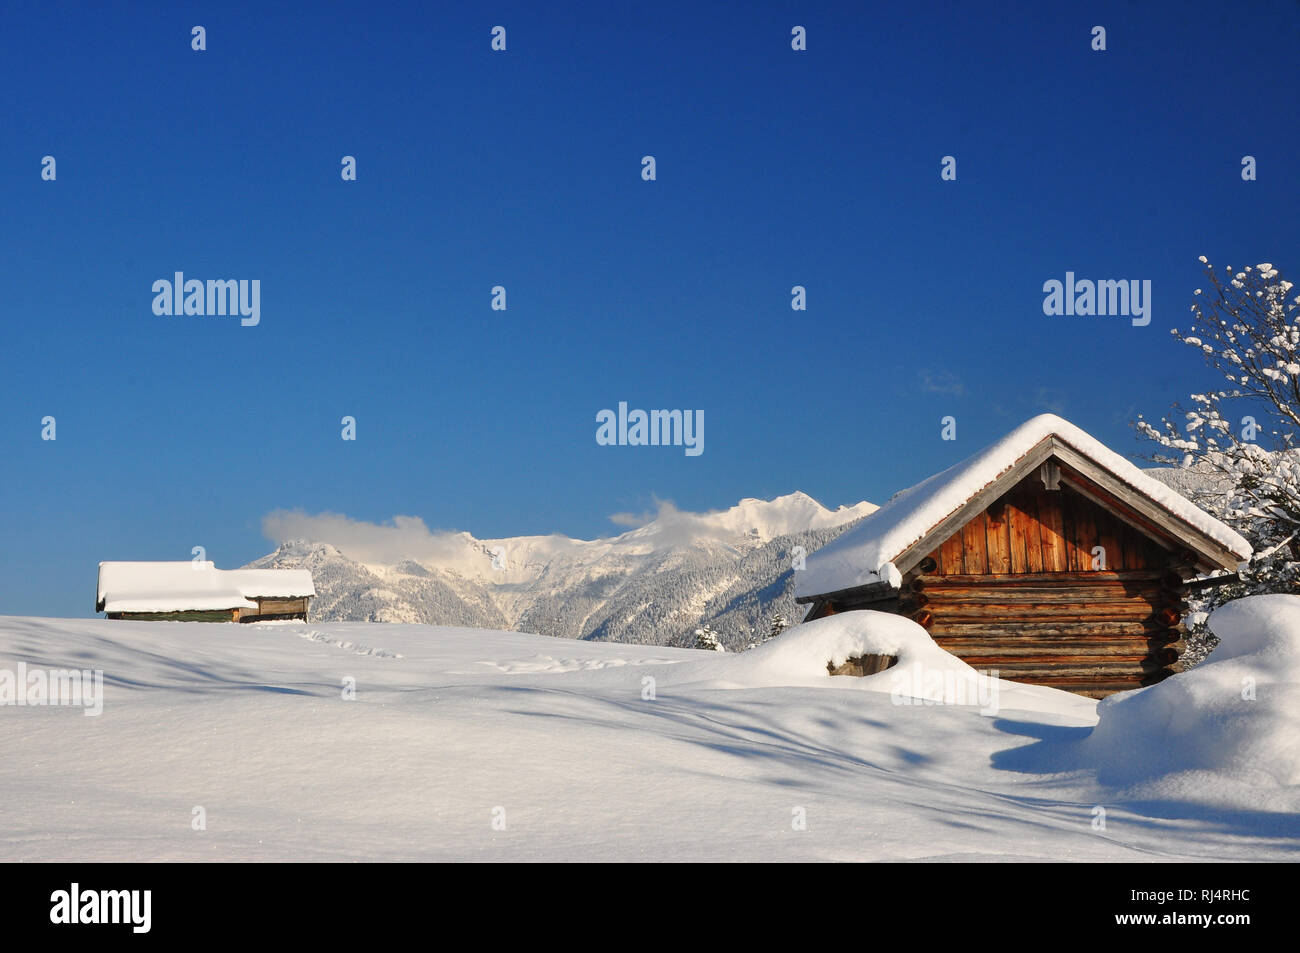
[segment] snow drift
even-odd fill
[[[1222,642],[1205,663],[1148,688],[1110,696],[1098,705],[1099,724],[1082,744],[1087,760],[1096,767],[1098,780],[1108,785],[1131,786],[1134,795],[1267,810],[1300,811],[1300,595],[1260,595],[1231,602],[1212,613],[1208,624]]]
[[[995,672],[981,673],[937,645],[923,627],[900,615],[871,610],[856,610],[826,617],[788,629],[779,637],[746,652],[682,666],[675,677],[703,683],[701,687],[736,688],[807,686],[888,693],[895,705],[932,704],[975,706],[990,716],[1003,707],[1088,717],[1094,702],[1070,693],[1000,680]],[[893,666],[871,676],[832,676],[827,668],[864,655],[885,655],[898,659]]]
[[[797,626],[748,652],[701,664],[728,682],[741,686],[829,684],[828,663],[836,667],[857,656],[884,655],[898,659],[893,667],[866,677],[833,677],[836,686],[891,692],[890,685],[919,668],[971,678],[977,674],[969,665],[941,649],[921,626],[899,615],[870,610],[862,610],[834,615]]]
[[[78,708],[46,706],[0,707],[7,726],[0,768],[0,853],[12,861],[81,863],[109,861],[708,861],[919,860],[1230,861],[1295,860],[1300,819],[1256,809],[1179,812],[1110,796],[1085,765],[1045,765],[1063,753],[1078,761],[1080,739],[1095,725],[1095,701],[1059,691],[998,681],[1002,716],[985,718],[975,706],[905,703],[889,691],[892,669],[869,678],[830,677],[825,662],[873,648],[945,663],[905,620],[857,611],[791,629],[765,647],[737,656],[681,649],[577,641],[478,629],[358,623],[228,625],[0,617],[0,668],[90,668],[104,671],[104,715],[87,719]],[[208,830],[191,830],[191,807],[208,809]],[[487,823],[495,804],[509,813],[506,831]],[[1108,828],[1100,834],[1092,825],[1096,805],[1106,804]],[[795,807],[807,808],[807,830],[791,831]],[[343,678],[355,679],[356,695],[342,698]],[[716,687],[700,684],[706,678],[737,682]]]

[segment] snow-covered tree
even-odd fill
[[[1139,417],[1137,430],[1161,445],[1155,460],[1218,473],[1213,491],[1197,501],[1249,539],[1256,555],[1238,570],[1242,582],[1207,590],[1192,608],[1204,612],[1230,599],[1258,592],[1292,592],[1300,589],[1300,294],[1290,298],[1293,286],[1272,263],[1225,269],[1222,276],[1202,257],[1209,288],[1196,290],[1191,310],[1194,317],[1188,332],[1173,329],[1173,337],[1200,352],[1209,368],[1226,386],[1190,395],[1191,408],[1178,407],[1156,427]]]
[[[720,642],[718,635],[708,624],[704,624],[702,627],[695,630],[695,648],[723,652],[725,651]]]
[[[786,629],[790,627],[790,624],[783,614],[776,613],[771,618],[769,633],[764,641],[767,641],[777,637]]]

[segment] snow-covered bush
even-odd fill
[[[1223,277],[1202,257],[1209,289],[1197,289],[1191,309],[1195,318],[1186,333],[1174,328],[1173,337],[1198,351],[1224,386],[1191,395],[1191,409],[1175,406],[1176,413],[1156,426],[1138,417],[1137,430],[1160,445],[1156,461],[1211,470],[1222,477],[1195,500],[1248,538],[1257,554],[1239,569],[1240,582],[1205,591],[1193,601],[1192,658],[1210,646],[1197,647],[1196,639],[1205,629],[1196,623],[1216,606],[1250,593],[1300,592],[1300,294],[1290,298],[1293,286],[1272,263],[1225,269]]]
[[[694,648],[698,649],[724,652],[725,650],[721,644],[717,633],[707,624],[706,624],[694,631],[695,639]]]

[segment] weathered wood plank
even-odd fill
[[[1020,574],[1030,571],[1027,544],[1028,532],[1032,528],[1036,540],[1038,534],[1032,517],[1025,511],[1023,494],[1014,494],[1007,500],[1006,511],[1010,567],[1010,574]]]
[[[1009,506],[1004,503],[996,512],[991,510],[987,513],[986,532],[986,545],[989,573],[1003,575],[1011,573],[1010,539],[1008,525],[1008,512]]]
[[[276,614],[306,613],[308,606],[307,598],[285,599],[263,598],[257,600],[259,604],[258,610],[245,610],[249,614],[271,615]]]
[[[987,518],[984,513],[980,513],[962,528],[963,554],[963,573],[987,574],[988,570],[985,527]]]
[[[1024,527],[1026,542],[1026,573],[1040,573],[1044,571],[1044,564],[1041,538],[1038,494],[1035,490],[1018,495],[1019,506],[1027,521]]]
[[[944,542],[940,548],[938,561],[941,570],[945,575],[958,574],[963,572],[962,545],[962,533],[958,532]]]
[[[1098,543],[1102,548],[1105,555],[1105,570],[1117,570],[1127,568],[1128,565],[1124,558],[1120,539],[1123,534],[1114,517],[1107,512],[1102,511],[1097,514],[1096,522],[1098,533]]]
[[[1065,489],[1062,496],[1068,496],[1068,506],[1072,522],[1072,535],[1076,549],[1078,564],[1076,568],[1080,571],[1094,571],[1094,555],[1093,550],[1098,544],[1095,516],[1097,508],[1091,501],[1075,494],[1073,490]]]
[[[1039,529],[1042,548],[1043,568],[1045,572],[1070,572],[1063,532],[1063,515],[1059,505],[1047,505],[1040,501],[1039,514]]]

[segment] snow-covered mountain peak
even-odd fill
[[[868,515],[877,508],[874,504],[863,502],[830,510],[803,492],[798,491],[770,500],[746,498],[730,508],[704,513],[692,513],[680,511],[664,503],[655,519],[619,537],[621,541],[644,541],[666,536],[674,546],[705,539],[724,541],[747,539],[765,542],[781,536],[836,526]]]
[[[793,621],[801,612],[793,602],[790,551],[797,544],[811,552],[877,508],[866,501],[829,510],[805,493],[796,492],[770,500],[748,498],[726,509],[705,513],[686,512],[663,502],[654,518],[620,535],[592,540],[575,539],[560,534],[479,539],[466,532],[431,531],[416,517],[396,517],[387,525],[360,523],[335,514],[316,518],[303,513],[268,525],[292,525],[300,531],[251,567],[311,569],[318,593],[311,610],[315,620],[413,622],[522,630],[560,636],[664,644],[704,623],[732,620],[728,641],[748,640],[777,613]],[[312,541],[300,534],[314,530],[326,538]]]

